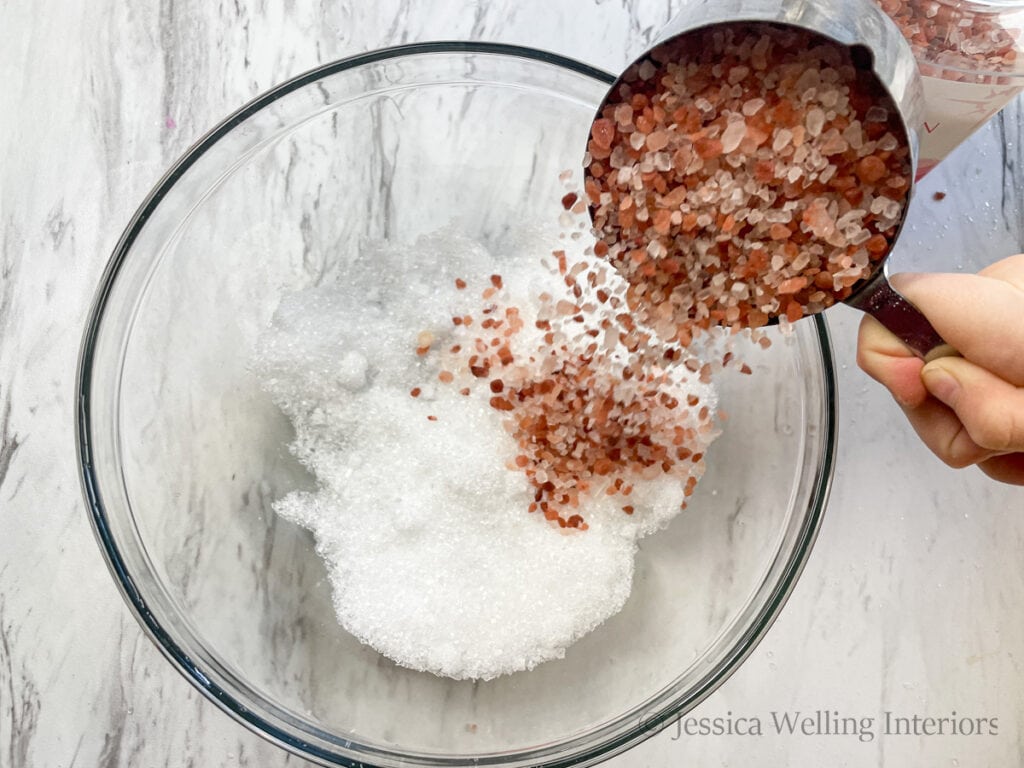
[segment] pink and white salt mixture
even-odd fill
[[[753,28],[749,37],[712,34],[691,60],[687,51],[662,50],[635,69],[595,123],[586,161],[585,190],[575,189],[568,172],[562,175],[561,234],[521,232],[494,254],[450,231],[404,246],[385,243],[366,250],[340,281],[286,295],[258,346],[255,371],[296,430],[289,450],[317,479],[316,491],[294,491],[274,504],[278,514],[312,531],[329,572],[338,620],[353,635],[403,666],[460,679],[488,679],[561,657],[570,644],[620,610],[629,596],[638,542],[687,508],[722,418],[712,381],[726,370],[752,372],[732,351],[738,333],[765,347],[770,342],[762,326],[778,314],[791,321],[845,297],[889,245],[901,216],[910,177],[905,153],[889,116],[860,92],[861,74],[833,48],[810,45],[799,34]],[[583,236],[588,212],[593,215],[593,235]]]
[[[497,255],[452,233],[439,233],[406,247],[383,245],[350,267],[343,283],[311,288],[286,296],[259,344],[255,371],[296,429],[290,450],[317,479],[317,491],[294,491],[274,504],[278,514],[314,532],[318,551],[328,566],[339,623],[355,636],[403,666],[456,678],[488,679],[562,656],[569,645],[622,608],[630,592],[638,540],[677,516],[704,469],[703,455],[715,436],[716,397],[704,365],[641,360],[627,349],[641,329],[623,333],[613,322],[626,285],[611,270],[568,242],[564,275],[553,256],[546,268],[535,255],[550,239],[525,237]]]

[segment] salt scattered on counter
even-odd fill
[[[580,503],[587,531],[565,529],[528,510],[537,497],[537,488],[515,464],[519,448],[509,429],[506,414],[492,407],[487,386],[468,387],[464,370],[439,378],[451,359],[423,350],[450,349],[465,341],[465,328],[451,321],[480,309],[480,291],[462,290],[472,276],[489,276],[501,264],[500,288],[488,296],[520,310],[525,329],[515,341],[517,354],[536,348],[544,334],[534,325],[538,313],[551,311],[539,295],[559,296],[566,290],[562,275],[541,266],[537,257],[549,240],[527,238],[508,253],[494,254],[450,232],[422,239],[411,248],[384,245],[368,251],[339,282],[286,295],[258,346],[254,370],[296,429],[290,450],[317,479],[316,492],[293,491],[274,505],[280,515],[312,531],[329,572],[338,620],[350,633],[401,665],[458,679],[489,679],[563,656],[568,646],[621,609],[630,592],[638,539],[668,523],[680,510],[685,488],[679,477],[654,471],[635,481],[627,503],[596,482]],[[713,413],[717,403],[713,389],[693,375],[675,375],[662,384],[665,394],[682,401],[692,397]],[[681,408],[680,423],[690,427],[689,449],[703,452],[716,433]],[[694,483],[704,467],[699,461],[689,470]],[[605,289],[624,291],[615,274]]]

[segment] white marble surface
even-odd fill
[[[90,531],[77,480],[73,433],[74,370],[83,321],[104,263],[130,214],[170,162],[226,113],[272,85],[322,62],[389,44],[430,39],[475,38],[544,47],[613,71],[642,49],[679,0],[478,0],[220,3],[177,0],[149,4],[0,1],[0,474],[0,767],[303,765],[228,719],[172,670],[135,624],[114,588]],[[831,504],[810,562],[785,611],[752,657],[694,716],[763,718],[765,736],[678,737],[672,728],[608,764],[620,766],[1006,766],[1024,763],[1024,490],[994,484],[975,471],[947,470],[916,441],[895,405],[854,366],[855,312],[839,308],[832,320],[842,393],[840,451]],[[895,267],[968,271],[1024,247],[1022,113],[1020,100],[953,155],[920,186],[916,208]],[[995,736],[886,736],[876,731],[886,709],[902,715],[998,717]],[[876,719],[874,737],[775,735],[769,725],[772,711],[828,711]]]

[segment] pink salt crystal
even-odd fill
[[[758,41],[754,45],[751,50],[751,63],[755,70],[764,70],[767,66],[767,54],[771,41],[768,35],[762,35]]]
[[[880,140],[879,138],[877,145],[878,149],[885,151],[892,151],[898,148],[899,144],[898,140],[890,133],[886,133]]]
[[[737,149],[745,136],[747,128],[745,121],[740,119],[735,119],[730,121],[721,136],[722,150],[726,153],[730,153]]]
[[[614,117],[619,126],[623,128],[627,128],[633,124],[633,110],[629,104],[620,104],[614,111]]]
[[[805,211],[803,215],[803,221],[815,237],[824,238],[830,234],[835,230],[835,222],[828,212],[822,198],[817,198],[812,203]]]
[[[818,137],[823,129],[825,120],[825,114],[823,110],[817,107],[813,107],[808,110],[805,120],[807,132],[813,137]]]
[[[669,142],[669,134],[665,131],[655,131],[647,136],[646,143],[647,149],[653,152],[659,151],[667,146]]]
[[[855,150],[860,150],[863,145],[864,136],[862,127],[859,121],[855,120],[843,131],[843,137],[848,143],[851,148]]]
[[[888,110],[883,107],[875,105],[868,109],[865,115],[865,122],[885,122],[888,118]]]
[[[829,156],[845,152],[849,147],[848,143],[842,138],[836,129],[830,129],[829,134],[820,148],[821,153],[826,156]]]
[[[728,81],[730,85],[736,85],[749,75],[750,71],[750,67],[740,65],[730,68],[728,75]]]
[[[612,151],[608,161],[611,168],[620,170],[631,165],[632,161],[624,145],[617,145]]]
[[[766,101],[762,98],[755,98],[745,101],[742,107],[742,113],[746,116],[755,116],[764,106]]]
[[[780,153],[784,149],[789,146],[793,138],[793,134],[791,130],[785,128],[781,128],[776,133],[771,150],[776,153]]]
[[[776,292],[781,295],[796,293],[804,288],[808,283],[808,279],[803,276],[797,276],[782,281],[776,288]]]

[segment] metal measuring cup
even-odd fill
[[[914,189],[924,108],[921,80],[911,48],[895,24],[870,0],[689,0],[684,10],[671,21],[653,45],[628,68],[627,73],[663,44],[684,45],[687,37],[717,26],[740,26],[759,23],[797,28],[831,43],[846,46],[859,69],[874,75],[878,93],[887,94],[888,103],[882,104],[901,124],[910,162],[910,188],[893,244],[898,239]],[[955,353],[943,340],[919,310],[893,288],[888,279],[887,263],[891,248],[875,263],[870,273],[843,302],[873,316],[918,356],[927,360]],[[597,112],[598,117],[622,81],[621,76],[612,86]]]

